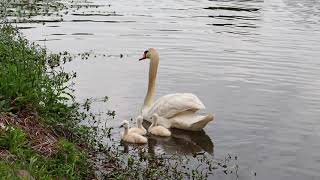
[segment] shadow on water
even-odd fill
[[[209,0],[207,1],[218,2],[242,2],[247,3],[245,2],[251,3],[262,2],[263,4],[264,0]]]
[[[261,20],[255,17],[246,16],[234,15],[220,15],[212,16],[210,15],[207,17],[214,18],[229,20],[235,20],[233,19],[245,20]]]
[[[26,29],[32,29],[37,27],[31,27],[25,26],[27,27],[16,27],[19,29],[23,29],[21,30]]]
[[[64,36],[68,34],[63,33],[54,33],[49,35],[54,36]]]
[[[224,7],[220,6],[222,7],[208,7],[203,9],[214,10],[222,10],[237,11],[244,11],[251,12],[258,11],[261,9],[257,8],[250,8],[234,7]]]
[[[206,25],[217,27],[213,30],[218,33],[228,33],[242,35],[257,35],[255,28],[260,28],[259,22],[261,19],[261,14],[260,10],[262,9],[262,1],[239,1],[217,0],[212,1],[211,5],[203,8],[208,15],[194,16],[200,18],[210,18],[210,23],[206,23]],[[231,2],[227,4],[226,2]]]
[[[72,13],[73,16],[123,16],[123,15],[112,13],[103,14],[101,13],[81,13],[83,14],[79,13]]]
[[[156,140],[156,143],[162,146],[166,153],[171,153],[188,154],[192,154],[204,151],[210,154],[214,154],[214,145],[209,136],[203,130],[197,132],[180,130],[178,129],[171,129],[172,135],[168,140],[163,141],[157,137],[152,137],[148,139],[152,139]]]
[[[73,33],[70,35],[81,36],[90,36],[95,34],[92,33]]]
[[[121,21],[107,20],[92,20],[86,19],[88,20],[73,19],[75,20],[71,20],[71,22],[93,22],[108,23],[128,23],[137,22],[135,21]]]
[[[248,24],[244,25],[246,24],[241,25],[237,25],[229,23],[220,23],[222,24],[216,23],[211,23],[213,24],[208,24],[206,25],[219,26],[230,26],[244,28],[258,28],[258,26],[256,26]]]
[[[37,42],[41,42],[54,41],[58,41],[62,39],[40,39],[38,40],[34,40]]]

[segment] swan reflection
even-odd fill
[[[162,137],[150,135],[148,138],[148,152],[152,154],[166,153],[167,154],[193,154],[195,153],[204,151],[210,154],[214,154],[214,145],[209,136],[203,130],[194,132],[195,131],[188,131],[176,129],[171,129],[172,134],[171,137]]]

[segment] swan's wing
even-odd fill
[[[204,105],[196,95],[189,93],[178,93],[176,94],[172,94],[166,95],[158,99],[150,108],[148,112],[148,115],[152,116],[152,114],[156,113],[160,116],[165,118],[169,118],[173,117],[178,114],[185,111],[192,111],[194,112],[201,109],[205,109]]]
[[[130,128],[129,131],[129,133],[135,133],[141,135],[145,135],[146,134],[146,130],[141,128],[133,127],[135,128]]]
[[[209,122],[214,120],[214,118],[213,114],[202,115],[198,115],[188,111],[186,111],[170,119],[172,122],[172,127],[174,127],[180,129],[195,131],[199,131],[205,127]]]

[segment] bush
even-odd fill
[[[10,111],[14,113],[18,112],[26,108],[35,112],[39,112],[41,117],[48,123],[53,124],[62,123],[73,126],[78,122],[78,112],[76,106],[73,101],[72,90],[70,87],[70,81],[75,75],[63,71],[61,64],[66,62],[66,57],[62,54],[51,54],[47,53],[46,49],[42,48],[37,45],[31,44],[18,33],[16,29],[5,24],[0,30],[0,111]]]

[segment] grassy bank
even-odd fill
[[[78,124],[83,117],[79,105],[73,99],[70,80],[76,75],[64,72],[61,66],[65,59],[63,55],[47,53],[46,49],[30,43],[19,34],[16,29],[10,26],[2,25],[0,32],[0,123],[0,176],[10,178],[18,176],[20,172],[26,172],[36,178],[50,179],[53,177],[64,177],[68,179],[77,179],[92,176],[91,164],[89,162],[89,151],[80,147],[81,143],[90,144],[89,139],[80,137],[90,135],[88,128]]]

